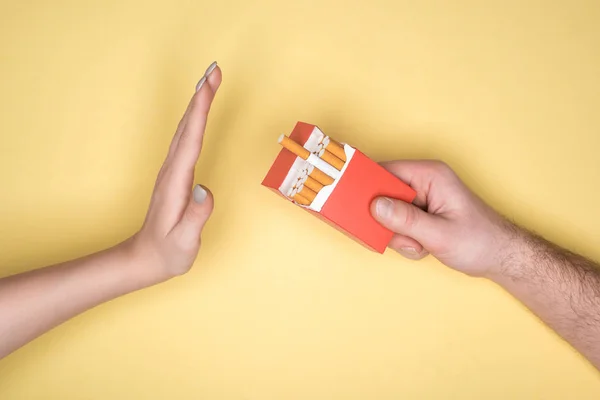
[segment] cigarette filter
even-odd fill
[[[330,138],[326,137],[323,141],[323,145],[326,150],[330,152],[344,162],[346,161],[346,157],[345,152],[342,145],[341,145]]]
[[[311,176],[306,176],[303,180],[303,184],[310,189],[318,193],[324,186],[316,180],[310,177]]]
[[[340,159],[338,158],[327,150],[323,149],[319,152],[318,156],[329,164],[331,165],[338,170],[342,169],[344,165],[344,162]]]

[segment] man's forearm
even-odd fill
[[[501,269],[491,278],[516,297],[592,362],[600,370],[600,269],[596,263],[558,247],[520,228],[515,228],[512,234],[512,239]]]

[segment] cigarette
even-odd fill
[[[303,182],[304,185],[308,188],[312,190],[317,193],[321,190],[324,186],[316,180],[310,177],[311,176],[306,176],[306,177]]]
[[[297,187],[294,186],[288,190],[287,197],[289,198],[293,198],[297,193],[298,192]]]
[[[292,140],[288,137],[284,135],[281,135],[278,141],[282,146],[297,156],[305,160],[310,164],[318,168],[326,174],[335,179],[339,177],[339,170],[332,166],[322,159],[311,153],[301,145]]]
[[[306,171],[301,171],[297,176],[297,180],[298,182],[302,181],[303,178],[307,176],[307,175]]]
[[[311,201],[310,201],[306,198],[303,196],[299,194],[295,194],[293,197],[293,199],[296,203],[307,206],[311,204]]]
[[[307,206],[311,204],[312,201],[308,199],[304,196],[300,194],[299,193],[300,189],[300,185],[296,185],[288,191],[287,196],[287,197],[291,199],[295,202],[299,204]]]
[[[303,185],[306,180],[307,176],[304,176],[297,181],[297,186]]]
[[[340,176],[340,171],[322,159],[317,156],[318,155],[311,154],[307,160],[310,164],[319,169],[324,173],[335,180]]]
[[[346,155],[343,146],[338,143],[330,138],[326,137],[323,142],[323,147],[341,160],[345,162],[346,160]]]
[[[303,178],[303,177],[307,175],[307,168],[298,168],[296,169],[295,170],[296,174],[296,178],[299,180]]]
[[[343,161],[337,157],[327,150],[326,149],[322,149],[319,153],[319,157],[338,170],[338,171],[342,169],[344,165],[344,161]]]
[[[327,185],[331,185],[334,181],[334,179],[327,175],[317,168],[313,166],[310,166],[307,171],[308,172],[308,176],[314,179],[321,184],[325,186]]]
[[[317,194],[317,193],[307,187],[303,185],[297,188],[297,193],[301,196],[305,197],[307,199],[312,203]]]
[[[307,161],[311,153],[305,148],[288,137],[284,135],[281,135],[278,141],[282,146],[297,156]]]

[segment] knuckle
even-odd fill
[[[382,167],[388,170],[392,169],[395,165],[396,161],[383,161],[379,163]]]
[[[197,207],[191,206],[187,207],[186,211],[184,213],[183,218],[187,221],[193,223],[197,222],[201,214],[200,210],[197,209]]]
[[[190,143],[192,136],[189,132],[189,129],[184,129],[180,137],[178,145],[178,149],[184,149]]]
[[[158,176],[155,183],[154,193],[161,192],[167,190],[165,187],[172,178],[172,171],[170,159],[162,166]]]
[[[405,207],[405,211],[403,216],[402,217],[400,222],[402,223],[404,227],[410,228],[414,227],[417,223],[418,219],[418,215],[417,210],[412,207]]]
[[[194,224],[201,224],[209,218],[212,211],[212,204],[207,200],[202,204],[190,204],[186,209],[182,217],[185,221]]]
[[[440,177],[446,180],[452,179],[456,177],[454,170],[446,163],[440,160],[436,160],[430,165],[430,169],[433,175]]]
[[[191,146],[197,146],[201,141],[201,135],[196,134],[189,125],[186,126],[181,135],[178,145],[178,150],[184,150]]]
[[[433,160],[431,166],[433,170],[439,173],[446,173],[451,170],[450,166],[446,163],[443,161],[439,160],[435,160],[434,162]]]

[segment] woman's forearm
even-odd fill
[[[153,270],[144,266],[144,261],[137,255],[133,241],[129,240],[110,249],[79,259],[29,272],[0,279],[0,359],[16,349],[70,318],[90,308],[119,296],[150,285],[158,281],[158,277],[142,272]]]
[[[213,208],[212,194],[203,186],[195,185],[192,192],[195,167],[202,148],[203,137],[209,110],[221,82],[221,71],[216,62],[211,64],[200,81],[185,113],[175,132],[165,161],[158,175],[146,219],[140,231],[130,239],[110,249],[79,259],[29,272],[0,279],[0,359],[55,326],[88,309],[127,293],[155,284],[184,273],[192,266],[200,247],[200,236]]]

